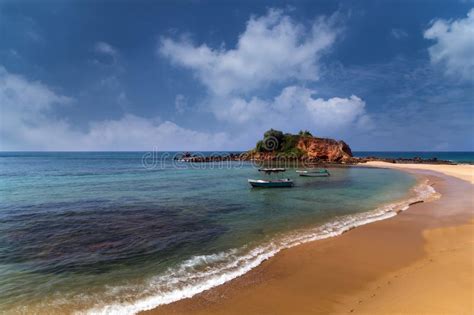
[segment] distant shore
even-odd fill
[[[474,165],[397,164],[380,162],[369,162],[363,165],[374,167],[398,168],[414,174],[421,179],[427,178],[441,195],[440,199],[411,206],[409,210],[392,218],[362,226],[334,238],[312,242],[285,250],[243,276],[190,298],[156,308],[144,313],[151,314],[309,314],[336,313],[373,314],[382,312],[386,314],[405,313],[431,314],[442,313],[471,314],[474,310],[474,268],[473,255],[474,211],[472,203]]]

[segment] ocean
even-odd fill
[[[356,226],[395,215],[395,211],[406,209],[409,202],[433,192],[430,187],[418,182],[412,175],[394,170],[358,167],[330,168],[331,176],[326,178],[298,177],[291,165],[284,176],[295,180],[295,187],[279,189],[252,189],[246,179],[264,177],[251,162],[230,162],[192,165],[173,160],[174,152],[2,152],[0,156],[0,312],[64,314],[73,312],[97,314],[111,313],[132,314],[193,295],[242,275],[282,249],[313,240],[336,236]]]

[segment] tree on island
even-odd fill
[[[302,131],[304,130],[300,130],[298,135],[302,137],[313,137],[313,136],[310,131],[306,130]]]
[[[264,137],[263,140],[258,141],[256,145],[255,151],[260,152],[273,152],[280,156],[301,157],[303,153],[297,146],[300,137],[312,137],[311,133],[308,130],[302,131],[297,135],[295,135],[288,133],[283,133],[282,131],[271,129],[264,133]]]

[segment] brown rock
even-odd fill
[[[308,137],[301,137],[298,142],[297,147],[299,149],[306,153],[306,157],[310,160],[321,160],[329,162],[341,162],[350,161],[352,158],[352,153],[350,147],[343,141],[337,141],[333,139],[324,138]]]

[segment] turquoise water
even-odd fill
[[[368,157],[372,156],[384,158],[409,158],[420,157],[424,159],[429,159],[436,158],[440,160],[447,160],[452,161],[456,163],[461,163],[474,164],[474,152],[468,151],[455,151],[451,152],[447,151],[432,151],[428,152],[418,151],[395,151],[391,152],[387,151],[357,151],[352,153],[357,157]]]
[[[73,311],[132,313],[191,295],[231,279],[251,269],[283,248],[313,239],[334,236],[353,226],[386,217],[388,209],[379,206],[407,198],[410,190],[416,182],[412,176],[394,170],[366,168],[333,168],[329,178],[300,177],[290,168],[283,176],[295,179],[295,188],[273,189],[251,189],[246,179],[263,177],[251,163],[199,164],[193,166],[175,162],[170,158],[174,153],[160,153],[143,159],[144,153],[137,152],[117,153],[102,152],[88,153],[0,153],[0,312],[31,312],[66,313]]]

